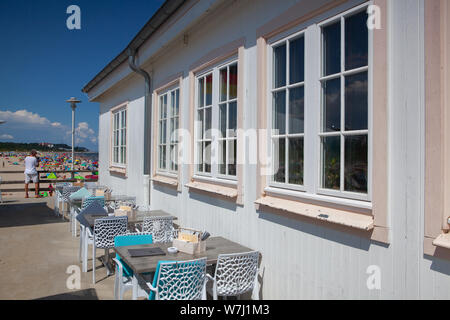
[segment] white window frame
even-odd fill
[[[128,136],[127,127],[128,117],[127,112],[127,108],[128,107],[124,106],[112,112],[112,121],[113,119],[112,128],[112,143],[111,162],[113,166],[117,167],[126,168],[128,158],[127,153],[127,142]],[[122,131],[125,131],[125,144],[122,143]],[[115,161],[115,149],[118,148],[118,161]],[[116,145],[116,141],[115,136],[116,132],[118,136],[118,145]],[[118,126],[116,129],[116,115],[118,118]],[[125,121],[122,120],[125,113]],[[122,160],[124,156],[125,161]],[[124,126],[122,125],[124,122]]]
[[[178,137],[173,134],[179,129],[180,123],[180,88],[178,84],[170,87],[158,93],[157,98],[158,108],[157,131],[157,155],[156,174],[177,178],[179,166],[178,161],[178,155],[179,141]],[[163,145],[166,147],[166,159],[165,168],[160,168],[160,147]],[[165,143],[161,145],[161,121],[166,121],[166,139]],[[166,111],[166,116],[163,120],[161,117],[161,99],[165,97],[167,98]],[[173,108],[176,105],[172,105],[172,94],[178,92],[177,98],[178,108],[178,114],[175,115]],[[171,119],[178,119],[178,127],[173,131]],[[175,154],[172,155],[171,147],[176,146]],[[175,163],[172,162],[172,156],[177,158]],[[172,164],[177,165],[177,168],[173,168]]]
[[[212,76],[212,102],[211,106],[212,110],[211,119],[211,138],[204,139],[199,139],[199,132],[196,126],[194,128],[194,179],[203,180],[207,182],[217,182],[228,185],[237,185],[237,170],[235,175],[219,174],[219,136],[220,132],[219,105],[225,103],[236,102],[237,106],[236,117],[238,117],[239,111],[239,107],[237,95],[235,99],[220,101],[220,70],[226,67],[236,64],[239,73],[239,65],[237,55],[232,56],[213,66],[199,72],[195,74],[195,89],[194,121],[197,121],[197,117],[199,109],[198,105],[199,79],[204,78],[211,74]],[[211,173],[198,171],[198,166],[199,162],[198,155],[198,143],[207,141],[211,142]],[[236,150],[239,151],[237,136],[233,138],[236,142]],[[206,102],[206,89],[204,92],[204,102]],[[227,127],[228,125],[228,106],[227,108]],[[224,139],[231,140],[230,138],[221,137]],[[228,145],[227,147],[227,157],[228,155]],[[238,157],[236,153],[236,162]],[[204,116],[203,121],[206,121]],[[236,118],[236,125],[238,123]],[[205,152],[204,148],[203,157]],[[205,105],[201,109],[204,109]],[[227,80],[229,76],[228,73]],[[228,99],[228,91],[227,96]]]
[[[373,99],[373,31],[368,29],[368,67],[366,67],[368,74],[368,129],[363,131],[368,137],[368,165],[367,194],[344,191],[335,191],[321,188],[321,161],[322,95],[321,89],[322,69],[322,27],[367,9],[371,2],[367,2],[338,13],[332,9],[321,21],[307,22],[271,39],[268,39],[267,62],[267,88],[266,92],[267,110],[267,149],[269,153],[269,158],[273,158],[273,144],[271,140],[273,99],[272,101],[273,83],[273,48],[285,41],[303,35],[305,40],[304,115],[304,169],[303,186],[274,182],[272,174],[266,177],[266,192],[296,197],[305,199],[322,201],[371,209],[372,189],[372,171],[373,129],[372,125]],[[341,42],[345,43],[345,32],[341,32]],[[344,155],[344,146],[341,142],[341,160]],[[356,69],[346,73],[355,73],[360,70]],[[345,55],[341,53],[341,60],[345,61]],[[287,69],[288,73],[289,54],[288,52]],[[284,162],[288,163],[289,159],[287,156]],[[354,131],[350,134],[356,134],[361,132]],[[341,99],[345,98],[341,94]],[[343,161],[340,166],[344,166]],[[341,172],[341,181],[343,176]]]

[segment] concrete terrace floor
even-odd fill
[[[88,255],[88,273],[81,272],[81,264],[78,259],[79,237],[74,238],[69,230],[69,222],[54,215],[53,208],[53,198],[39,199],[3,198],[4,202],[0,207],[0,299],[26,299],[62,299],[66,300],[83,299],[113,299],[114,275],[106,276],[106,270],[98,259],[96,263],[96,284],[92,285],[92,273],[91,246]],[[80,267],[81,281],[81,289],[69,289],[66,284],[70,275],[65,271],[72,265]],[[123,299],[131,299],[131,292],[126,292]],[[97,249],[97,258],[105,252]]]

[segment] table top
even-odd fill
[[[222,237],[211,237],[206,240],[206,248],[205,252],[195,255],[179,252],[175,254],[171,254],[167,252],[167,248],[172,246],[172,243],[158,243],[142,245],[115,247],[114,250],[129,267],[137,274],[155,272],[159,260],[172,261],[181,261],[197,259],[205,257],[207,258],[207,264],[216,264],[219,254],[241,253],[248,252],[253,250]],[[127,249],[136,249],[151,248],[153,247],[160,247],[167,255],[139,257],[132,258]]]
[[[136,201],[136,197],[135,196],[117,195],[112,195],[109,199],[105,199],[105,202],[126,201]],[[76,199],[70,199],[69,202],[72,205],[76,205],[80,206],[82,202],[82,199],[78,198]]]
[[[137,211],[136,215],[132,215],[132,216],[128,218],[128,223],[131,224],[143,222],[143,221],[145,217],[168,216],[173,216],[168,213],[164,211],[160,210],[153,210],[149,211]],[[96,219],[106,218],[110,216],[106,215],[92,214],[84,214],[84,218],[88,223],[90,228],[93,228]],[[175,221],[178,218],[174,216],[173,217]]]

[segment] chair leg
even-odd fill
[[[81,225],[80,228],[80,237],[79,254],[79,261],[81,262],[83,261],[82,257],[83,247],[83,231],[81,229]]]
[[[93,284],[95,284],[95,270],[96,254],[96,248],[94,243],[93,245],[93,254],[92,258],[93,264],[92,262],[93,268]]]

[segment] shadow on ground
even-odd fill
[[[52,209],[48,207],[46,199],[39,201],[35,201],[27,203],[21,202],[22,203],[11,202],[0,205],[0,228],[11,227],[28,226],[44,224],[58,223],[62,223],[66,222],[60,217],[57,217]]]
[[[96,290],[91,288],[92,289],[88,289],[76,291],[68,293],[64,293],[51,296],[35,299],[36,300],[99,300],[98,296],[97,295]]]

